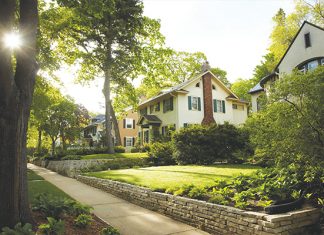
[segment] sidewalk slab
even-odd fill
[[[28,164],[28,168],[32,170],[49,182],[53,184],[79,202],[92,206],[94,209],[93,213],[100,218],[120,231],[122,235],[169,235],[173,234],[184,235],[207,235],[209,234],[198,229],[165,216],[138,206],[105,192],[82,183],[74,179],[63,176],[44,168],[39,167],[32,164]]]

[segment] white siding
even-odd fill
[[[305,61],[312,58],[324,56],[324,31],[306,23],[291,46],[288,52],[283,60],[279,66],[279,73],[282,74],[284,73],[289,74],[296,66]],[[305,48],[304,34],[310,33],[311,47]]]

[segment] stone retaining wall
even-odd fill
[[[62,175],[63,175],[74,178],[78,175],[80,174],[81,170],[93,167],[99,166],[112,161],[112,159],[93,159],[89,160],[74,160],[54,161],[41,161],[33,162],[34,164],[48,169],[56,172]]]
[[[94,187],[98,188],[122,198],[133,203],[168,216],[204,230],[213,234],[242,234],[247,235],[251,234],[262,235],[270,235],[277,234],[281,235],[292,234],[304,234],[308,227],[319,222],[320,214],[319,209],[311,208],[306,208],[292,212],[275,215],[268,215],[264,213],[245,211],[231,207],[214,204],[206,202],[152,191],[146,188],[136,186],[125,183],[109,180],[101,179],[78,175],[77,180]]]

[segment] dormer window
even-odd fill
[[[216,90],[216,89],[215,85],[212,85],[212,89],[215,90]]]
[[[305,48],[311,47],[310,34],[311,33],[308,33],[304,35],[305,43]]]
[[[200,84],[199,81],[196,85],[196,87],[200,87]]]

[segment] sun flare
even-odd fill
[[[22,42],[19,34],[17,33],[10,33],[6,34],[4,38],[4,42],[5,46],[11,48],[11,49],[18,48],[20,47]]]

